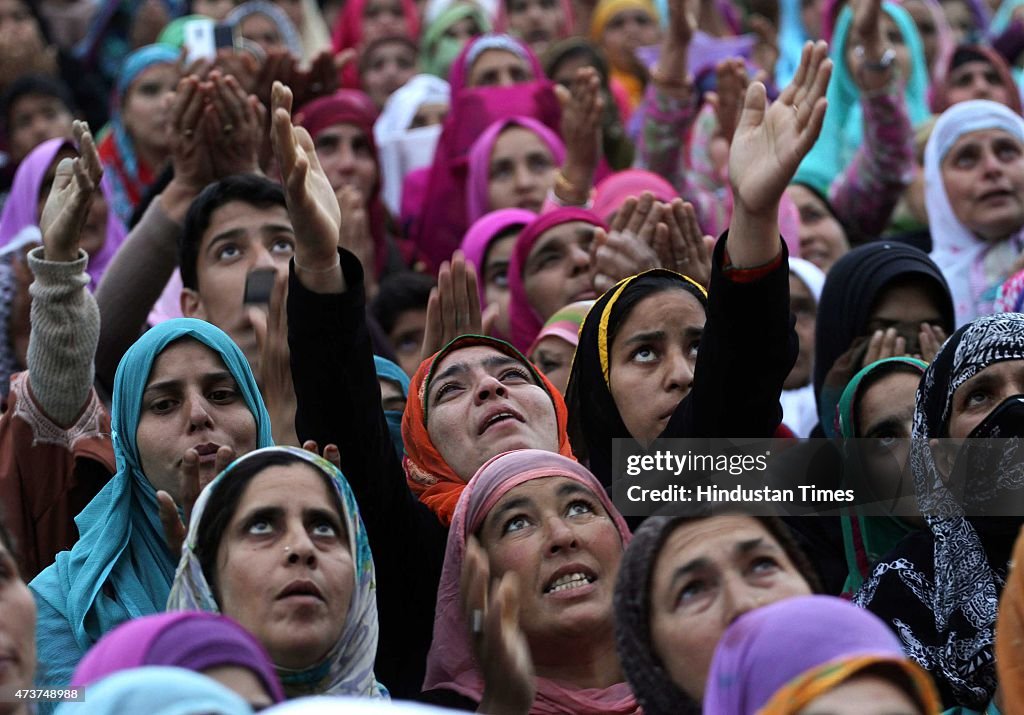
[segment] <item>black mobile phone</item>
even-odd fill
[[[265,304],[269,302],[276,278],[277,272],[274,268],[264,268],[254,270],[248,274],[245,287],[244,300],[244,304]]]
[[[236,49],[236,42],[235,27],[230,25],[225,25],[221,24],[214,27],[214,44],[217,49]]]

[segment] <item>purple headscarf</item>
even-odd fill
[[[487,213],[476,220],[464,236],[461,248],[467,260],[476,269],[478,277],[478,288],[482,307],[486,307],[486,287],[483,274],[487,255],[491,244],[498,235],[516,226],[524,227],[535,219],[537,215],[525,209],[511,208]]]
[[[490,159],[499,136],[509,127],[517,126],[531,131],[539,137],[553,155],[555,165],[560,166],[564,161],[566,149],[559,135],[540,122],[530,117],[518,116],[499,120],[490,125],[473,144],[469,152],[469,163],[466,190],[467,196],[467,220],[473,222],[491,210],[489,192]]]
[[[799,675],[828,663],[859,656],[875,656],[896,661],[906,660],[899,639],[877,616],[842,599],[829,596],[814,595],[789,598],[754,610],[742,616],[727,629],[717,646],[705,689],[704,712],[752,715],[767,703],[777,691]]]
[[[270,658],[262,646],[248,631],[226,616],[205,612],[181,611],[143,617],[126,622],[106,635],[90,649],[77,667],[71,681],[74,686],[87,686],[116,672],[148,665],[176,666],[199,672],[218,666],[236,666],[248,669],[258,678],[275,703],[284,701],[284,694]]]
[[[44,142],[33,149],[23,160],[16,171],[11,190],[0,218],[0,248],[6,245],[23,229],[30,226],[38,226],[38,200],[44,179],[59,152],[65,148],[75,150],[74,144],[69,140],[58,138]],[[112,193],[108,178],[104,175],[100,187],[108,206],[106,240],[97,255],[89,257],[87,271],[91,278],[90,288],[94,289],[98,284],[103,272],[124,240],[127,232],[113,210]]]

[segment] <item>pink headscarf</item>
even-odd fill
[[[535,219],[537,215],[525,209],[511,208],[487,213],[474,222],[463,239],[461,248],[468,262],[472,264],[477,272],[481,306],[486,307],[485,295],[486,291],[483,275],[487,253],[491,244],[498,235],[516,226],[524,227]]]
[[[463,490],[452,519],[438,593],[433,640],[428,657],[424,690],[449,689],[480,702],[485,685],[476,665],[470,644],[470,637],[461,606],[460,579],[468,536],[476,532],[498,500],[517,486],[532,480],[553,477],[565,477],[582,484],[598,499],[615,524],[625,549],[631,537],[628,527],[597,478],[581,465],[554,452],[530,449],[509,452],[496,456],[483,465]],[[571,712],[583,715],[600,713],[625,714],[639,713],[640,709],[627,683],[623,682],[604,689],[575,689],[538,676],[536,697],[530,712],[536,715],[560,715]]]
[[[596,186],[592,211],[605,222],[610,221],[613,215],[629,197],[638,197],[645,191],[651,192],[656,200],[669,203],[679,195],[675,188],[662,177],[649,171],[641,169],[627,169],[608,176]]]
[[[468,43],[452,66],[449,76],[453,97],[431,168],[420,215],[412,217],[410,232],[413,241],[434,269],[449,258],[460,243],[470,222],[467,218],[466,186],[469,150],[478,137],[495,121],[513,116],[529,116],[556,132],[560,124],[561,109],[550,82],[545,78],[537,57],[519,41],[504,35],[484,35]],[[466,88],[468,58],[477,56],[480,47],[488,48],[492,46],[505,48],[518,47],[515,53],[525,57],[533,69],[535,81],[508,87],[488,87]]]
[[[588,210],[574,207],[565,207],[540,216],[527,226],[518,238],[510,260],[508,277],[510,293],[509,314],[510,341],[521,351],[527,350],[543,326],[545,319],[538,315],[530,304],[523,281],[523,271],[527,260],[535,244],[542,235],[556,226],[575,221],[582,221],[604,229],[608,228],[598,217]]]
[[[530,130],[540,138],[552,153],[556,165],[560,166],[564,161],[566,149],[559,135],[540,122],[530,117],[519,116],[506,119],[501,119],[491,124],[473,144],[469,151],[467,185],[467,220],[473,222],[491,210],[489,194],[489,181],[490,161],[494,146],[502,132],[508,127],[515,126]]]
[[[16,171],[11,190],[0,217],[0,247],[4,246],[26,227],[38,226],[38,200],[44,179],[59,152],[65,148],[77,151],[73,143],[68,140],[57,138],[42,143],[34,148],[23,160]],[[114,209],[112,189],[106,174],[101,181],[100,188],[108,205],[106,239],[98,254],[89,257],[87,272],[91,278],[90,288],[95,289],[105,269],[126,237],[126,229],[118,218]]]
[[[448,80],[453,94],[461,90],[466,89],[471,69],[470,56],[475,61],[481,54],[489,49],[503,49],[524,58],[530,66],[535,80],[541,80],[545,78],[545,74],[539,60],[534,52],[523,41],[506,34],[487,33],[474,38],[466,43],[449,70]]]

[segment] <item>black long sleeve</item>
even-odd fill
[[[340,294],[318,294],[304,288],[291,267],[288,301],[289,343],[293,381],[297,399],[296,430],[299,440],[315,440],[321,446],[337,444],[341,457],[341,467],[357,499],[373,553],[377,579],[380,634],[375,676],[398,698],[418,698],[421,689],[432,632],[437,591],[447,538],[447,528],[409,491],[403,469],[394,450],[380,401],[380,392],[366,318],[362,268],[353,254],[341,249],[341,263],[348,290]]]

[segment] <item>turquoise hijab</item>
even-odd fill
[[[845,58],[853,22],[853,12],[847,7],[842,10],[834,32],[831,52],[834,68],[827,92],[828,107],[820,137],[799,167],[794,182],[808,184],[827,197],[834,179],[846,169],[863,141],[863,122],[859,90],[847,66]],[[913,20],[904,9],[890,2],[884,2],[882,8],[895,22],[909,51],[911,66],[910,78],[906,78],[903,94],[911,124],[915,127],[930,117],[927,101],[928,81],[928,69],[921,40]]]
[[[79,659],[103,635],[126,620],[164,611],[177,561],[166,545],[154,488],[143,473],[136,440],[143,395],[153,363],[164,349],[181,338],[193,338],[218,354],[237,383],[245,403],[256,419],[258,448],[272,445],[270,418],[244,354],[224,332],[206,321],[182,318],[164,322],[148,331],[125,353],[116,372],[111,414],[112,440],[117,472],[75,520],[81,537],[72,550],[59,553],[55,562],[29,583],[38,605],[37,638],[40,664],[39,683],[66,686]]]
[[[377,378],[387,380],[398,385],[404,397],[408,398],[410,386],[410,379],[398,365],[388,359],[374,355]],[[388,424],[389,431],[396,453],[400,460],[405,456],[404,443],[402,437],[401,424],[404,411],[384,410],[384,414]]]

